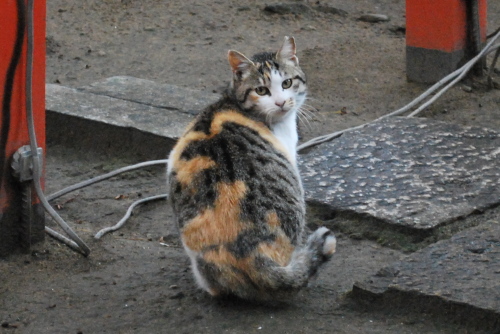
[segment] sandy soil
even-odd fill
[[[353,239],[338,233],[339,242],[338,253],[311,284],[289,303],[278,305],[256,305],[234,300],[213,300],[197,289],[189,271],[187,258],[179,245],[170,210],[163,201],[140,208],[123,229],[95,242],[92,237],[99,229],[117,222],[132,200],[164,191],[164,170],[158,167],[126,174],[55,200],[60,213],[90,245],[93,254],[86,259],[50,239],[35,247],[30,254],[17,254],[0,261],[0,333],[400,333],[480,333],[480,329],[465,329],[450,316],[383,307],[350,300],[348,293],[354,282],[405,256],[401,251],[382,247],[373,241]],[[298,43],[300,61],[310,81],[310,105],[317,109],[315,120],[301,127],[304,139],[364,123],[404,105],[425,90],[425,86],[407,82],[405,77],[404,0],[329,1],[320,3],[345,10],[346,16],[312,10],[301,15],[266,13],[263,9],[270,2],[202,1],[185,0],[181,2],[116,0],[106,1],[90,0],[75,2],[52,0],[47,3],[47,82],[77,87],[115,75],[127,75],[214,92],[221,91],[230,75],[226,59],[227,49],[235,49],[248,54],[278,48],[284,35],[293,35]],[[462,124],[500,128],[499,90],[486,91],[479,79],[465,82],[455,87],[421,116]],[[81,152],[68,145],[51,144],[48,148],[47,165],[47,192],[51,193],[66,186],[134,162],[134,152],[127,157],[118,157],[102,152]],[[500,3],[489,1],[489,30],[493,31],[500,23]],[[358,21],[357,17],[367,13],[387,14],[391,21],[375,24]]]

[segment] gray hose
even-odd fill
[[[71,247],[78,250],[85,256],[89,256],[90,249],[66,223],[49,204],[43,192],[40,181],[41,174],[40,167],[40,159],[37,148],[38,148],[34,123],[32,95],[32,85],[34,34],[33,29],[33,4],[34,0],[28,0],[27,9],[27,53],[26,76],[26,109],[30,146],[33,162],[33,182],[36,193],[45,209],[54,219],[68,235],[71,239],[79,247],[74,247],[74,245],[61,238],[58,240],[62,240]],[[56,232],[46,227],[46,231],[51,235],[56,234]]]
[[[105,234],[110,232],[115,231],[122,227],[128,219],[129,219],[133,212],[133,210],[136,206],[146,202],[167,199],[168,195],[166,194],[162,194],[154,196],[153,196],[139,200],[135,202],[131,205],[122,219],[116,224],[114,226],[105,228],[99,231],[94,237],[95,239],[99,239]]]
[[[96,177],[73,185],[58,191],[48,196],[48,200],[50,201],[62,196],[68,193],[85,187],[90,185],[110,178],[117,175],[133,170],[149,166],[157,165],[162,164],[168,164],[168,158],[163,160],[156,160],[148,161],[129,166],[124,167],[116,170]]]

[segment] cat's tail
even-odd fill
[[[294,291],[306,286],[310,278],[317,272],[321,265],[330,259],[336,250],[336,239],[332,232],[327,227],[320,227],[309,236],[305,244],[301,247],[296,248],[293,253],[290,261],[287,266],[279,266],[275,264],[268,266],[267,270],[263,270],[263,276],[261,277],[272,292],[273,290],[277,292],[282,291]]]

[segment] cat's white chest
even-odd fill
[[[288,152],[291,158],[294,165],[296,165],[296,155],[297,153],[296,148],[298,140],[297,126],[296,121],[296,111],[292,110],[282,121],[273,125],[271,129],[273,133],[285,148]]]

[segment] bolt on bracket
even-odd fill
[[[26,145],[19,148],[14,154],[12,160],[11,166],[13,170],[13,174],[20,182],[24,182],[33,180],[33,156],[29,145]],[[39,157],[38,161],[39,163],[39,170],[42,170],[43,163],[42,159],[43,155],[43,148],[37,148],[37,153]]]

